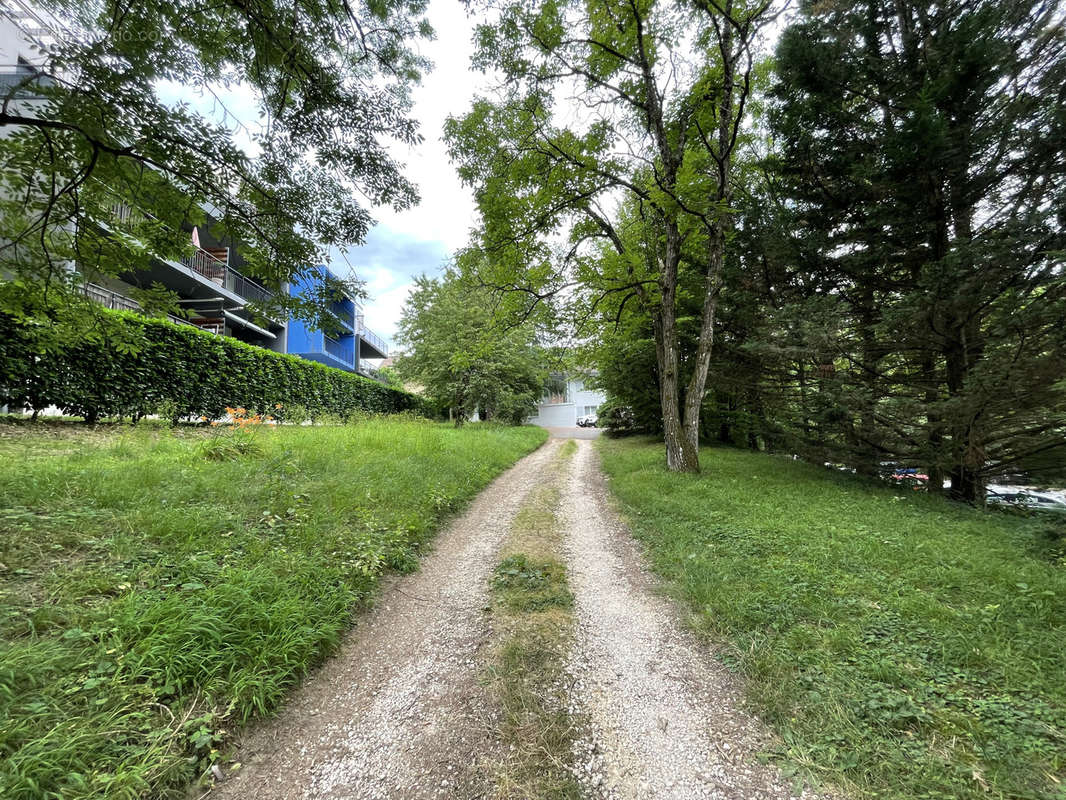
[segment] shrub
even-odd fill
[[[418,397],[359,376],[290,355],[280,354],[187,326],[126,312],[100,311],[107,323],[99,335],[71,341],[54,338],[39,326],[20,323],[0,314],[0,404],[41,408],[52,405],[92,423],[104,416],[129,416],[136,419],[147,414],[162,413],[171,419],[189,416],[221,417],[227,407],[242,407],[256,413],[273,413],[279,408],[304,408],[310,416],[333,414],[345,420],[358,413],[423,412],[422,401]]]

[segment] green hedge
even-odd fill
[[[423,410],[421,398],[357,375],[289,355],[280,354],[187,326],[126,312],[105,312],[103,332],[62,344],[43,327],[19,324],[0,314],[0,404],[39,409],[54,405],[67,414],[91,421],[112,416],[137,418],[154,412],[173,417],[196,416],[221,417],[227,407],[242,407],[254,412],[275,414],[279,403],[283,409],[300,406],[312,414],[329,413],[346,417],[358,412],[391,413]]]

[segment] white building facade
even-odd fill
[[[547,392],[538,405],[537,414],[529,419],[528,423],[544,427],[576,427],[578,418],[591,415],[597,415],[599,407],[606,399],[604,392],[586,387],[585,380],[579,376],[565,376],[557,381],[551,391]]]

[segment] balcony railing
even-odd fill
[[[128,205],[120,202],[112,205],[110,209],[113,221],[119,225],[126,226],[136,223],[143,222],[145,218],[144,214]]]
[[[226,281],[228,267],[225,262],[201,249],[197,249],[190,255],[180,257],[180,263],[196,272],[221,285]]]
[[[324,349],[326,353],[350,365],[354,365],[354,339],[346,337],[340,340],[332,339],[328,336],[324,336]]]
[[[342,301],[338,302],[332,302],[329,307],[330,313],[336,318],[337,322],[347,330],[354,333],[355,329],[353,322],[354,313],[352,301]]]
[[[264,287],[229,267],[220,259],[201,249],[196,249],[192,255],[181,257],[180,263],[242,297],[265,305],[273,301],[273,293]]]
[[[140,304],[130,298],[95,284],[85,283],[82,288],[85,295],[91,300],[109,309],[141,312],[142,308]]]
[[[360,319],[359,332],[361,337],[366,340],[387,357],[388,355],[388,348],[384,340],[366,328]]]
[[[225,282],[226,288],[247,299],[263,304],[269,304],[273,299],[273,295],[269,290],[238,272],[227,267]]]
[[[85,282],[82,286],[82,292],[92,301],[112,310],[122,310],[143,313],[143,307],[133,299],[99,285]],[[224,333],[224,320],[208,320],[192,321],[172,315],[167,315],[168,319],[174,323],[193,326],[221,335]]]

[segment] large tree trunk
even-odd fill
[[[467,384],[469,379],[464,379],[460,384],[455,396],[455,412],[454,427],[461,428],[466,420]]]
[[[950,470],[951,485],[949,495],[954,499],[977,505],[983,503],[984,489],[982,474],[986,460],[980,408],[966,403],[964,413],[956,413],[951,423],[952,462]],[[945,353],[947,372],[947,386],[950,397],[963,398],[967,390],[966,383],[974,362],[981,356],[980,332],[974,320],[955,328]]]
[[[660,402],[663,419],[667,466],[673,472],[699,472],[698,442],[689,438],[681,420],[679,390],[680,379],[679,351],[676,327],[676,310],[677,272],[680,259],[680,234],[676,224],[668,222],[665,226],[665,248],[660,278],[661,304],[654,322],[658,363],[660,374]]]
[[[955,317],[945,354],[948,392],[952,398],[966,398],[970,402],[964,403],[965,413],[956,413],[952,422],[951,498],[976,505],[984,504],[983,474],[986,460],[982,413],[984,401],[967,382],[975,365],[984,357],[984,343],[981,328],[981,315],[972,298],[977,294],[971,285],[973,278],[969,249],[973,236],[972,225],[973,211],[965,192],[966,175],[957,175],[951,183],[950,205],[957,252],[960,266],[953,307]]]
[[[722,94],[718,106],[717,153],[717,183],[714,199],[716,206],[708,232],[708,247],[700,330],[692,374],[686,389],[683,424],[685,440],[692,449],[698,452],[700,421],[714,339],[714,326],[723,270],[727,237],[733,226],[733,215],[729,208],[732,200],[731,169],[735,138],[734,125],[738,123],[734,100],[736,57],[733,47],[733,28],[731,24],[722,24],[719,47],[722,58],[723,78]],[[726,13],[732,14],[731,3]]]
[[[705,282],[705,294],[701,317],[701,327],[694,362],[693,371],[686,389],[684,410],[683,429],[684,436],[689,446],[698,451],[700,422],[703,401],[706,395],[706,385],[713,346],[715,316],[720,290],[720,279],[724,256],[725,232],[720,225],[710,247],[708,271]]]
[[[868,286],[861,289],[861,302],[857,320],[863,352],[862,385],[855,449],[855,465],[858,473],[868,476],[875,476],[879,473],[881,446],[879,440],[876,417],[876,407],[880,392],[879,374],[887,349],[878,341],[875,328],[879,318],[873,290]]]

